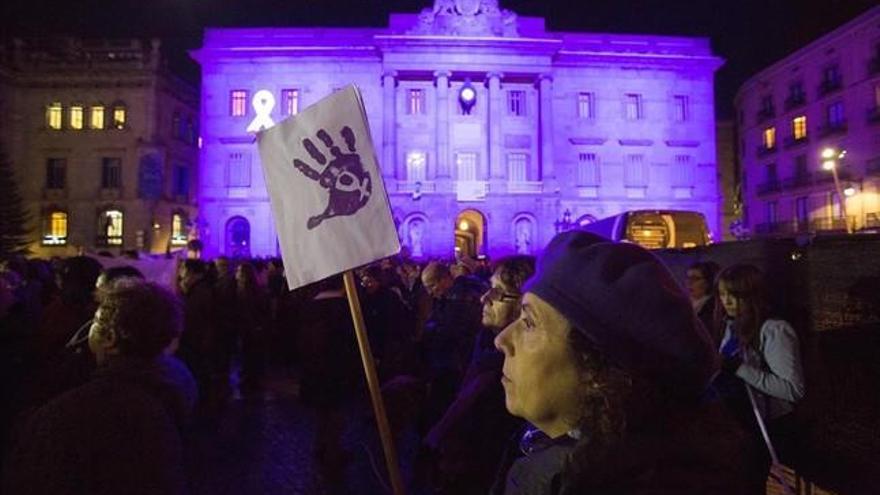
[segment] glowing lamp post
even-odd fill
[[[851,196],[855,193],[854,188],[848,188],[850,194],[845,194],[841,187],[837,170],[837,162],[845,157],[846,151],[838,151],[833,148],[824,148],[821,153],[823,170],[828,170],[832,172],[833,178],[839,201],[842,216],[843,216],[848,235],[853,233],[853,229],[849,221],[846,209],[846,197]]]

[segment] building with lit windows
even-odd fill
[[[0,138],[19,179],[21,192],[32,219],[33,242],[30,250],[40,256],[68,255],[83,250],[138,250],[158,252],[186,244],[195,216],[197,174],[198,98],[196,89],[169,73],[162,64],[159,41],[49,39],[33,41],[16,40],[4,49],[0,61],[0,79],[7,81],[1,108],[7,124]]]
[[[202,66],[199,230],[207,255],[276,255],[277,237],[253,134],[267,118],[276,123],[349,83],[357,85],[362,92],[382,172],[403,246],[415,257],[450,256],[455,252],[498,255],[537,252],[559,230],[633,209],[679,209],[703,212],[716,236],[720,222],[717,182],[713,77],[723,61],[712,54],[707,38],[547,31],[543,18],[519,17],[490,0],[439,0],[420,13],[391,15],[387,27],[371,29],[325,28],[207,29],[202,47],[191,54]]]
[[[744,221],[756,235],[788,235],[800,232],[847,231],[847,221],[852,230],[880,227],[880,203],[877,198],[880,185],[880,7],[874,7],[860,16],[754,75],[739,90],[735,99],[739,140],[738,151],[742,174],[741,183]],[[845,151],[843,158],[835,161],[835,171],[823,168],[822,150],[833,148],[836,156]],[[838,178],[838,186],[834,182],[834,171]]]

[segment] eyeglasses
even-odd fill
[[[483,301],[496,302],[512,302],[519,301],[521,295],[504,292],[504,290],[498,287],[490,287],[482,296]]]

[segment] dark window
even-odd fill
[[[804,177],[808,175],[807,166],[807,156],[802,154],[795,157],[794,166],[794,172],[796,177]]]
[[[62,158],[51,158],[47,160],[46,171],[46,181],[45,185],[46,189],[64,189],[66,184],[66,170],[67,160]]]
[[[101,187],[104,189],[117,189],[121,187],[121,159],[106,157],[102,159],[102,164]]]
[[[188,196],[189,192],[189,168],[185,165],[177,165],[174,167],[173,184],[173,195],[178,196]]]

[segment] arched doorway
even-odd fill
[[[226,243],[225,254],[230,257],[250,258],[250,229],[249,222],[244,218],[240,216],[229,218],[226,225]]]
[[[461,212],[456,219],[455,224],[455,251],[457,256],[476,258],[479,255],[485,253],[486,227],[485,217],[477,210],[468,209]]]

